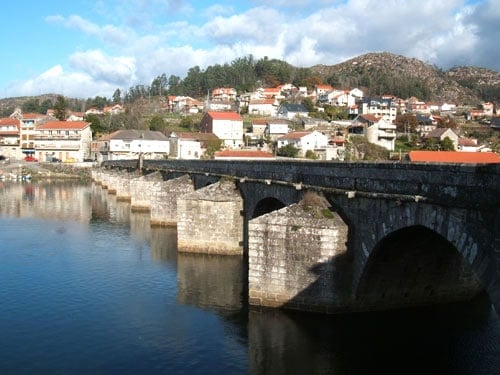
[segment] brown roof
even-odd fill
[[[292,132],[279,138],[280,140],[291,139],[299,139],[307,135],[311,134],[311,132]]]
[[[467,152],[445,151],[409,151],[409,158],[411,162],[427,162],[450,163],[500,163],[500,156],[492,152]]]

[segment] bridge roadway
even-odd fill
[[[263,214],[298,202],[306,191],[311,190],[322,194],[348,226],[347,250],[350,255],[342,264],[349,276],[349,281],[343,280],[338,287],[348,294],[350,304],[357,299],[361,310],[375,294],[393,296],[391,281],[379,282],[380,273],[395,273],[390,268],[409,268],[421,254],[426,259],[423,266],[434,270],[422,276],[421,265],[414,277],[424,280],[417,285],[406,285],[401,298],[405,298],[416,289],[422,289],[436,301],[447,299],[450,290],[440,290],[434,284],[444,281],[432,275],[441,271],[434,266],[441,261],[452,263],[462,270],[459,275],[449,270],[447,284],[452,279],[457,283],[476,281],[489,296],[496,310],[500,312],[500,164],[481,165],[409,163],[271,161],[167,160],[143,160],[142,174],[160,171],[166,181],[188,174],[197,189],[225,178],[234,179],[244,201],[244,243],[248,248],[248,222]],[[137,171],[140,163],[136,160],[104,161],[104,169]],[[387,264],[387,257],[394,256],[403,245],[415,244],[408,259]],[[461,260],[453,258],[437,258],[428,247],[451,247]],[[310,298],[306,292],[297,299],[302,304]]]

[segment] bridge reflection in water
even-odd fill
[[[151,227],[147,213],[130,211],[130,203],[119,201],[100,187],[69,184],[51,184],[49,195],[42,185],[30,184],[2,188],[0,195],[0,217],[39,217],[67,228],[77,223],[90,232],[90,236],[81,235],[75,238],[83,242],[97,236],[102,254],[88,247],[91,243],[80,243],[78,247],[96,261],[84,276],[74,280],[72,296],[69,300],[50,304],[50,316],[80,318],[91,317],[91,325],[86,329],[100,333],[94,336],[84,332],[73,332],[67,337],[55,336],[50,326],[29,325],[31,329],[11,337],[12,327],[25,326],[24,316],[38,317],[37,324],[43,324],[41,311],[18,311],[21,321],[2,319],[7,307],[0,315],[3,338],[0,342],[0,370],[8,372],[14,370],[34,373],[35,369],[51,369],[53,373],[67,370],[76,364],[93,368],[98,372],[128,369],[112,361],[118,359],[132,369],[153,373],[241,373],[260,374],[321,373],[350,374],[374,372],[465,374],[470,373],[493,374],[496,369],[497,347],[500,329],[496,315],[487,296],[482,295],[470,302],[399,311],[328,316],[276,310],[248,308],[245,259],[240,257],[177,253],[176,228]],[[86,290],[86,283],[95,283],[95,271],[110,275],[102,280],[126,289],[116,300],[104,283],[97,284],[102,292],[85,293],[85,303],[74,306],[81,299],[79,290]],[[16,276],[24,270],[10,267],[2,272],[0,293],[14,310],[21,304],[26,310],[25,293],[14,297],[3,287],[12,283],[6,275]],[[43,274],[56,264],[50,243],[46,248],[36,248],[37,272]],[[68,268],[81,271],[90,260],[87,256],[82,263],[69,263],[78,257],[69,248],[58,256],[64,256],[60,272],[65,275]],[[124,299],[130,304],[128,309],[116,315],[116,321],[111,322],[100,306],[122,305]],[[133,283],[119,276],[137,272],[139,278]],[[32,341],[33,336],[41,339],[45,346],[41,349]],[[118,242],[113,239],[114,230],[126,237]],[[389,254],[396,246],[388,243],[383,251]],[[222,333],[214,334],[212,327],[222,325]],[[45,207],[52,217],[48,217],[37,207]],[[114,258],[113,253],[124,252],[128,253]],[[9,341],[20,345],[9,349]],[[151,271],[161,276],[150,278]],[[145,356],[150,349],[155,355]],[[20,357],[16,354],[20,350],[25,353]],[[73,203],[61,203],[61,198]],[[118,247],[128,242],[126,249]],[[103,352],[94,352],[91,348],[97,348]],[[7,253],[4,246],[2,257]]]

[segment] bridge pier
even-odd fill
[[[151,225],[158,226],[177,226],[178,219],[177,204],[178,199],[183,196],[194,192],[193,182],[187,174],[181,177],[163,182],[154,186],[151,197]]]
[[[298,203],[253,219],[249,224],[249,304],[257,306],[278,307],[317,312],[333,312],[345,310],[349,300],[349,282],[345,280],[340,270],[346,263],[347,239],[348,227],[338,215],[324,207],[305,204],[304,200]]]
[[[153,173],[132,179],[130,182],[131,204],[131,211],[142,211],[146,212],[150,211],[151,207],[151,201],[152,193],[155,189],[154,186],[163,181],[162,176],[160,172],[153,172]]]
[[[178,222],[177,226],[178,236],[178,252],[186,252],[231,255],[243,255],[243,219],[242,215],[243,205],[243,200],[233,181],[222,180],[217,183],[197,190],[190,194],[179,197],[177,201]]]

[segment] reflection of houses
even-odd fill
[[[290,120],[303,117],[308,117],[309,115],[308,111],[305,106],[301,104],[297,104],[283,103],[279,108],[278,113],[278,117]]]
[[[323,149],[329,147],[329,138],[322,133],[317,131],[311,132],[292,132],[277,139],[277,149],[289,145],[293,146],[298,149],[300,156],[304,156],[308,150],[313,151],[316,149]]]
[[[5,156],[12,157],[18,157],[18,150],[20,134],[20,120],[16,118],[0,118],[0,154]]]
[[[387,149],[388,150],[393,151],[395,147],[396,131],[396,126],[383,118],[368,114],[361,115],[358,115],[353,121],[349,131],[352,134],[365,135],[368,142],[378,145]]]
[[[224,146],[230,148],[240,148],[243,144],[243,119],[237,112],[206,112],[200,123],[200,133],[212,133],[222,140]]]
[[[66,162],[80,162],[90,158],[90,151],[92,139],[92,134],[89,122],[79,121],[49,121],[37,127],[34,145],[39,161],[50,161],[53,157]]]
[[[424,137],[427,139],[433,139],[437,142],[435,143],[439,143],[442,141],[446,138],[449,138],[453,143],[455,150],[458,148],[458,135],[455,133],[449,128],[437,128],[430,132]]]

